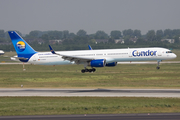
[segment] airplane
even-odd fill
[[[89,72],[94,72],[96,71],[95,67],[113,67],[117,65],[117,62],[134,61],[144,61],[157,60],[157,69],[160,69],[159,65],[162,60],[167,60],[176,58],[177,56],[168,49],[159,47],[143,48],[137,48],[117,49],[108,49],[94,50],[93,51],[91,47],[89,47],[90,50],[69,51],[59,51],[55,52],[49,44],[49,47],[51,52],[38,52],[33,49],[16,31],[8,31],[9,35],[12,41],[14,47],[17,53],[17,55],[16,59],[20,59],[18,60],[22,62],[27,62],[32,64],[41,65],[55,65],[76,64],[84,64],[84,69],[81,70],[82,73]],[[87,66],[91,67],[91,69],[88,69]]]
[[[4,51],[2,50],[0,50],[0,55],[4,55]]]

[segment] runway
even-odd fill
[[[66,120],[98,120],[96,119],[101,120],[179,120],[180,118],[180,113],[168,113],[162,114],[164,113],[160,113],[158,114],[110,114],[92,115],[52,115],[36,116],[0,116],[0,119],[3,120],[22,120],[26,119],[41,120],[61,120],[59,119]]]
[[[23,89],[25,88],[17,89],[2,89],[1,87],[0,92],[0,96],[43,96],[52,97],[50,96],[59,97],[173,97],[180,98],[180,89]]]
[[[128,61],[130,62],[118,62],[118,64],[157,64],[157,61],[148,61],[144,62],[142,61],[143,62],[136,61],[138,62],[132,61],[134,62]],[[13,64],[18,65],[22,65],[23,63],[21,62],[0,62],[0,65],[12,65]],[[180,61],[162,61],[164,62],[160,62],[160,64],[169,64],[176,63],[180,63]],[[31,64],[29,63],[24,63],[25,64]]]

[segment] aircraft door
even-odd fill
[[[158,56],[162,56],[162,51],[159,51],[157,52]]]
[[[132,51],[129,51],[129,57],[132,57]]]
[[[33,62],[36,62],[37,60],[37,55],[35,53],[33,56]]]

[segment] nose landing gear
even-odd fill
[[[163,60],[157,60],[157,67],[156,68],[157,70],[160,69],[159,64],[160,66],[160,62]]]

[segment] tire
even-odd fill
[[[83,73],[85,73],[85,70],[83,69],[80,71]]]
[[[89,72],[92,72],[94,70],[90,69],[89,68]]]
[[[159,65],[157,68],[156,66],[156,69],[160,69]]]

